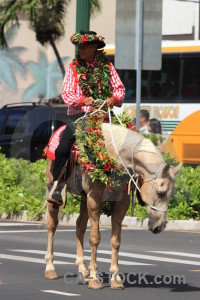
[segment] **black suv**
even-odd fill
[[[50,104],[28,103],[25,104],[21,103],[11,104],[6,105],[0,109],[0,142],[1,152],[6,154],[7,157],[23,158],[33,162],[41,158],[42,151],[51,136],[56,129],[66,123],[67,111],[67,106],[63,104]]]

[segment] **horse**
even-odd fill
[[[120,163],[120,157],[132,175],[138,174],[142,181],[140,192],[141,198],[146,207],[148,219],[148,226],[150,231],[155,234],[163,231],[166,225],[166,216],[170,199],[175,192],[174,185],[176,179],[176,175],[181,169],[181,164],[176,167],[173,167],[166,163],[159,151],[150,140],[145,138],[141,135],[126,128],[106,123],[102,123],[102,130],[104,138],[105,147],[110,156],[117,162]],[[105,186],[97,182],[93,182],[87,172],[82,172],[82,186],[86,194],[81,194],[80,214],[76,222],[77,251],[76,264],[79,274],[83,274],[82,275],[86,281],[89,276],[88,287],[92,289],[99,289],[103,288],[102,283],[98,281],[97,275],[97,250],[101,237],[99,228],[100,212],[102,206],[105,201],[112,201],[111,216],[112,229],[111,238],[111,244],[112,250],[110,270],[113,274],[111,280],[111,289],[123,289],[124,287],[118,275],[119,270],[118,265],[118,256],[120,245],[122,223],[130,204],[130,196],[127,191],[114,191],[108,192]],[[48,242],[47,251],[45,257],[46,263],[45,278],[50,279],[58,279],[57,275],[53,262],[53,241],[58,223],[59,210],[52,207],[52,204],[48,203]],[[91,231],[89,241],[91,248],[91,259],[87,270],[85,264],[83,250],[83,241],[85,232],[87,227],[88,219],[90,220]],[[46,173],[47,185],[49,190],[51,189],[53,180],[52,173],[53,161],[48,158]],[[72,186],[70,177],[66,176],[67,179],[63,188],[63,198],[65,189],[72,190]],[[74,186],[74,193],[80,194]],[[117,282],[115,276],[118,276]]]

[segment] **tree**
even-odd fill
[[[100,0],[90,0],[90,16],[94,15],[99,12],[101,11],[101,4]]]
[[[15,74],[18,73],[23,77],[25,77],[26,71],[24,63],[22,61],[19,56],[25,51],[25,47],[12,47],[8,49],[7,50],[1,47],[0,48],[0,83],[2,83],[8,87],[11,91],[16,92],[17,90],[17,82]],[[5,35],[5,39],[8,44],[13,38],[16,33],[16,26],[12,26],[6,31]]]
[[[40,51],[39,52],[39,59],[38,63],[37,63],[33,61],[28,62],[28,66],[33,76],[35,81],[31,86],[26,89],[23,96],[23,102],[30,101],[34,98],[39,97],[41,101],[42,100],[46,99],[50,99],[58,96],[57,85],[58,81],[63,79],[60,71],[58,67],[58,63],[56,59],[53,63],[49,64],[46,56],[44,52]],[[64,56],[63,61],[67,59],[68,58]]]
[[[58,61],[59,66],[64,78],[65,71],[64,66],[55,43],[60,37],[64,36],[64,19],[65,21],[67,7],[71,0],[7,0],[1,4],[0,25],[0,45],[5,46],[7,45],[4,33],[5,26],[11,22],[19,22],[18,18],[19,12],[24,13],[28,21],[31,28],[35,32],[37,41],[43,45],[49,42],[52,47]],[[90,0],[91,4],[91,13],[95,13],[96,11],[100,10],[100,0]]]

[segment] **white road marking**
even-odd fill
[[[35,233],[46,232],[47,234],[47,229],[43,230],[11,230],[7,231],[9,230],[1,231],[0,232],[1,233],[8,233],[6,234],[11,233]],[[63,231],[71,231],[69,230],[60,230]],[[59,231],[58,229],[57,231]]]
[[[179,264],[193,265],[197,266],[200,265],[200,262],[195,261],[185,260],[171,258],[167,258],[156,256],[146,255],[133,253],[119,252],[119,256],[127,257],[136,258],[147,260],[161,261],[166,262],[178,263]],[[108,251],[98,250],[98,253],[105,254],[111,254],[111,251]],[[87,252],[91,252],[91,250],[84,250]]]
[[[47,232],[47,229],[42,230],[38,229],[39,230],[8,230],[0,231],[0,233],[34,233]],[[59,229],[57,230],[55,231],[57,232],[76,232],[76,229]],[[106,229],[102,229],[99,231],[104,231],[108,229]],[[85,230],[90,232],[90,229]]]
[[[149,265],[154,266],[154,264],[149,264],[137,262],[127,261],[120,260],[119,259],[118,264],[123,265]],[[46,254],[46,252],[45,251],[33,250],[14,250],[10,249],[9,251],[21,252],[24,253],[41,254]],[[76,259],[76,255],[75,254],[71,254],[58,252],[54,252],[54,256],[60,257],[71,258]],[[98,261],[111,264],[111,259],[103,258],[99,258],[98,256],[97,261]],[[89,256],[84,256],[84,259],[90,261],[91,257]]]
[[[28,262],[39,263],[46,264],[45,259],[31,258],[32,257],[18,256],[12,255],[0,254],[0,259],[3,259],[14,260]],[[54,261],[54,264],[74,264],[74,263],[63,261]]]
[[[7,230],[3,231],[0,231],[0,233],[35,233],[46,232],[47,234],[47,229],[42,229],[44,230],[37,229],[39,230],[14,230],[10,231],[12,230],[6,231]],[[57,232],[73,232],[77,230],[74,229],[65,229],[67,230],[63,229],[63,230],[61,229],[56,231]]]
[[[41,226],[44,224],[37,223],[39,224],[33,223],[9,223],[11,222],[1,223],[0,221],[0,227],[4,227],[17,226]]]
[[[187,253],[181,252],[165,251],[146,251],[149,252],[154,253],[165,254],[177,256],[182,256],[189,257],[200,258],[200,255],[198,254]]]
[[[67,296],[82,296],[79,294],[75,294],[62,292],[53,290],[41,290],[42,292],[55,294]]]

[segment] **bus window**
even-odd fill
[[[199,98],[200,94],[200,58],[185,58],[184,63],[183,81],[182,92],[182,96],[184,100],[185,103],[187,98],[192,99],[193,99],[195,102],[200,102]],[[196,101],[195,100],[195,99],[196,97]]]
[[[167,102],[171,102],[173,98],[178,98],[179,81],[180,75],[180,60],[178,59],[168,58],[164,58],[162,62],[162,69],[159,71],[152,71],[150,92],[152,100],[154,99],[152,98],[158,98],[162,99],[162,101],[166,100]]]
[[[124,85],[126,90],[125,98],[128,99],[132,99],[136,97],[136,71],[134,70],[118,70],[118,75],[119,73],[120,78]]]
[[[124,85],[126,90],[125,99],[125,103],[130,102],[136,101],[136,71],[134,70],[117,70],[120,77]],[[141,93],[142,102],[145,102],[145,100],[148,96],[148,85],[149,87],[148,78],[149,78],[148,73],[150,72],[146,71],[142,71],[141,91]]]

